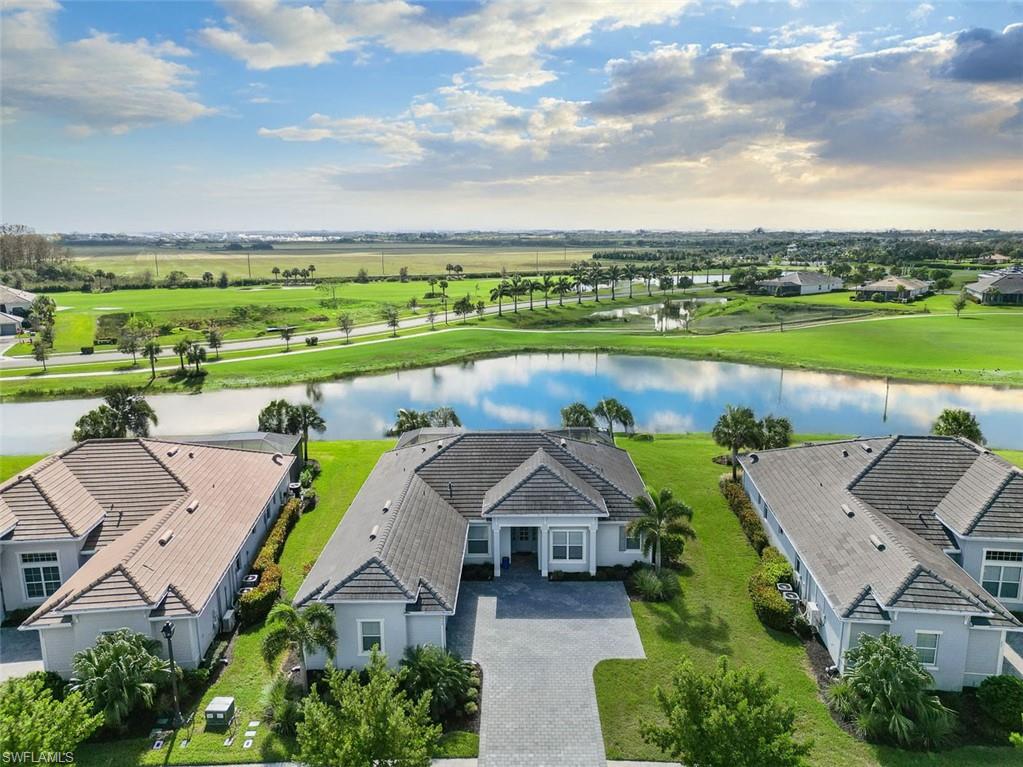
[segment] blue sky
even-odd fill
[[[1023,206],[1023,3],[701,2],[697,0],[447,3],[379,2],[107,2],[4,0],[2,37],[2,218],[46,231],[248,229],[782,228],[1019,228]]]

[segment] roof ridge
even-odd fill
[[[50,507],[53,512],[67,529],[72,536],[77,537],[77,534],[63,514],[58,508],[56,504],[49,495],[42,487],[36,478],[35,474],[27,476],[27,479],[36,489]]]
[[[142,442],[147,443],[153,442],[206,449],[221,450],[229,450],[250,453],[257,455],[266,455],[271,456],[275,454],[266,451],[258,450],[232,445],[220,445],[208,444],[201,442],[194,442],[162,439],[158,437],[147,437],[138,439]],[[264,432],[267,434],[280,434],[276,432]],[[301,436],[295,435],[285,434],[284,436]],[[160,457],[154,455],[158,461]],[[292,455],[289,453],[282,455]]]
[[[379,566],[398,588],[411,600],[414,596],[408,588],[387,564],[377,554],[368,559],[341,580],[332,588],[326,592],[325,596],[330,596],[336,593],[342,588],[373,565]]]
[[[574,460],[591,471],[597,476],[621,494],[621,495],[631,502],[635,499],[597,467],[582,459],[558,444],[557,447],[563,450]],[[546,434],[543,435],[546,436],[553,442],[553,438]],[[623,449],[613,446],[617,450],[621,450],[627,454]],[[570,467],[564,467],[571,471]],[[590,444],[580,442],[582,444]],[[601,495],[598,490],[598,495]]]
[[[162,602],[166,600],[168,594],[172,593],[194,614],[198,613],[198,611],[194,606],[183,594],[177,587],[175,584],[170,584],[167,589],[167,592],[161,601]]]
[[[384,536],[378,536],[379,543],[376,544],[377,555],[383,558],[383,552],[390,540],[390,536],[404,509],[406,499],[413,480],[418,479],[429,488],[429,484],[422,480],[414,470],[405,482],[400,492],[396,503],[392,503],[394,513],[389,515],[391,517],[385,521]]]
[[[992,492],[972,519],[964,532],[965,535],[970,535],[994,503],[1009,484],[1014,478],[1016,473],[1011,466],[1006,471],[1006,475],[999,483],[996,489]],[[978,455],[978,461],[981,459]]]
[[[925,570],[923,564],[917,562],[903,580],[897,587],[888,601],[889,606],[894,604],[905,592],[918,575]]]
[[[174,512],[179,509],[186,499],[191,498],[191,491],[189,491],[156,513],[146,521],[150,523],[150,528],[143,528],[147,531],[138,538],[129,548],[121,561],[126,561],[136,554],[162,527]],[[143,523],[135,529],[142,528]]]
[[[421,462],[415,465],[412,473],[416,473],[422,468],[436,460],[440,455],[444,454],[452,447],[463,440],[470,432],[462,432],[452,438],[448,444],[443,444],[445,439],[427,440],[431,442],[437,441],[442,443],[442,445],[431,455]],[[416,445],[408,445],[402,448],[402,450],[414,447],[424,447],[423,442]],[[399,449],[395,448],[392,451]]]
[[[452,609],[450,605],[442,598],[438,592],[427,579],[420,577],[419,582],[420,588],[425,588],[436,600],[440,604],[446,609]]]
[[[881,458],[888,454],[893,448],[903,437],[903,435],[890,435],[888,444],[883,447],[872,460],[867,463],[850,481],[845,488],[851,494],[855,495],[851,490],[866,474],[871,469],[877,465]]]
[[[191,489],[180,476],[165,463],[149,446],[147,438],[137,438],[136,440],[141,447],[166,471],[170,474],[173,479],[186,491],[191,492]],[[187,443],[179,443],[183,445]]]
[[[62,458],[70,449],[69,449],[43,457],[38,461],[4,480],[0,484],[0,493],[33,476],[38,472],[48,467]]]
[[[853,599],[849,603],[847,608],[842,612],[841,617],[845,618],[849,617],[854,610],[859,606],[870,592],[872,588],[870,584],[866,583]]]

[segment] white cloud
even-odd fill
[[[2,80],[5,110],[32,112],[54,116],[67,121],[71,135],[86,135],[96,130],[118,133],[163,122],[187,122],[214,112],[191,93],[196,72],[173,59],[189,56],[189,51],[170,41],[151,42],[143,37],[127,43],[100,31],[92,31],[88,37],[64,43],[56,37],[53,15],[61,8],[56,2],[21,2],[4,4],[2,19]]]
[[[923,2],[917,6],[908,14],[908,18],[913,21],[921,22],[927,19],[935,9],[933,5],[927,2]]]

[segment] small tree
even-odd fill
[[[694,533],[690,525],[693,510],[683,502],[675,498],[671,488],[663,488],[658,492],[648,487],[647,494],[634,498],[634,506],[641,512],[642,516],[628,524],[628,535],[641,538],[644,553],[648,555],[653,550],[655,569],[660,572],[663,545],[667,536],[693,537]]]
[[[609,436],[614,440],[614,423],[620,424],[626,431],[634,426],[634,419],[631,410],[614,398],[605,398],[598,402],[592,412],[598,418],[606,422]]]
[[[486,305],[484,301],[480,300],[475,303],[475,310],[477,315],[480,320],[483,320],[485,315],[486,309]]]
[[[289,327],[282,327],[279,332],[282,339],[286,344],[286,352],[290,351],[290,339],[293,333],[293,329]]]
[[[473,694],[475,687],[471,666],[454,653],[434,645],[419,645],[407,647],[400,664],[404,672],[402,687],[414,702],[429,694],[431,715],[434,721],[440,721],[463,708]]]
[[[963,437],[977,444],[983,445],[985,440],[976,417],[970,412],[964,409],[948,408],[942,410],[932,427],[932,434],[943,436]]]
[[[305,656],[322,649],[330,656],[334,655],[337,637],[333,610],[323,603],[314,603],[300,611],[287,602],[278,602],[271,609],[266,619],[261,651],[267,666],[272,667],[287,649],[295,654],[301,667],[300,676],[303,689],[307,688]]]
[[[220,357],[219,349],[223,346],[224,340],[223,332],[216,325],[211,325],[208,330],[208,346],[216,351],[218,360]]]
[[[292,420],[296,428],[302,433],[304,460],[309,461],[308,450],[309,432],[310,429],[322,434],[326,429],[325,421],[316,409],[310,404],[303,403],[292,407]]]
[[[435,330],[435,325],[437,314],[435,310],[431,308],[428,311],[426,316],[431,328],[431,330]]]
[[[359,672],[329,669],[327,673],[328,700],[321,697],[315,688],[303,705],[304,717],[298,728],[298,742],[301,761],[313,767],[400,765],[404,767],[428,767],[441,730],[440,725],[431,724],[429,713],[431,695],[428,691],[414,703],[399,687],[405,675],[389,671],[384,656],[373,650],[366,672],[367,682],[361,683]]]
[[[448,406],[444,406],[431,410],[427,415],[429,426],[436,427],[460,427],[462,424],[459,417],[454,409]]]
[[[103,724],[103,715],[94,713],[90,702],[79,692],[72,692],[62,700],[57,700],[46,686],[42,674],[36,673],[25,677],[9,679],[0,686],[0,752],[7,754],[30,752],[37,754],[54,754],[71,752]]]
[[[712,436],[717,444],[730,449],[731,453],[732,479],[737,479],[738,455],[739,450],[750,448],[756,448],[760,445],[762,438],[760,427],[751,408],[745,407],[735,407],[727,404],[725,411],[719,418],[712,431]]]
[[[560,412],[562,425],[566,427],[583,428],[587,427],[592,428],[596,428],[596,419],[592,411],[583,402],[575,402],[562,408]]]
[[[181,373],[185,372],[185,358],[191,346],[191,341],[188,339],[180,339],[173,345],[173,352],[179,356],[180,366]]]
[[[396,413],[396,421],[386,432],[388,436],[397,436],[409,431],[430,426],[430,413],[407,408],[401,408]]]
[[[761,436],[760,449],[773,449],[786,447],[790,444],[793,431],[791,423],[786,417],[776,417],[769,414],[762,419],[759,424]]]
[[[348,313],[343,313],[338,316],[337,321],[339,329],[345,334],[345,342],[347,345],[350,341],[350,336],[354,326],[354,321],[352,315]]]
[[[143,355],[149,360],[151,367],[151,378],[155,378],[155,364],[156,360],[162,352],[162,348],[155,338],[150,338],[145,344],[143,348]]]
[[[475,308],[471,298],[467,293],[467,295],[459,299],[454,303],[453,308],[456,315],[462,318],[463,325],[465,324],[469,315],[472,314]]]
[[[732,669],[725,657],[720,657],[714,672],[700,673],[689,659],[683,661],[674,674],[672,688],[667,692],[658,687],[655,694],[658,705],[666,720],[665,725],[646,723],[640,726],[645,740],[690,767],[799,767],[805,764],[804,757],[811,751],[811,743],[795,741],[795,714],[791,705],[779,699],[777,687],[769,682],[763,671],[755,673],[746,668]]]
[[[218,288],[225,289],[229,286],[229,280],[228,275],[226,271],[222,271],[219,276],[217,284]]]
[[[271,432],[282,434],[292,434],[297,433],[297,425],[295,419],[294,407],[284,399],[278,399],[272,401],[258,413],[258,431]]]
[[[41,363],[43,368],[44,374],[47,370],[46,361],[50,354],[50,348],[42,338],[36,338],[33,342],[32,346],[33,350],[33,356],[34,360]]]
[[[142,394],[122,386],[112,388],[104,398],[104,403],[80,418],[76,423],[72,438],[76,442],[89,439],[108,438],[124,438],[130,434],[137,437],[149,437],[150,425],[158,425],[157,415]]]
[[[196,341],[190,341],[186,355],[190,364],[194,364],[196,374],[200,373],[201,363],[205,362],[207,358],[207,353],[206,348]]]
[[[385,322],[386,326],[392,330],[392,337],[397,337],[397,331],[400,324],[399,313],[396,307],[388,306],[382,310],[381,315]]]
[[[967,306],[968,302],[967,294],[964,289],[953,301],[952,306],[956,313],[956,317],[959,318],[961,311]]]

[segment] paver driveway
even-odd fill
[[[42,662],[41,648],[37,632],[21,632],[14,628],[0,628],[0,682],[11,678],[23,676],[33,671],[41,671],[43,667]]]
[[[608,658],[645,658],[623,585],[610,582],[549,583],[525,565],[518,565],[494,582],[462,582],[455,616],[449,621],[448,636],[450,648],[480,663],[483,669],[482,713],[479,766],[484,767],[595,767],[606,763],[592,673],[596,662]]]

